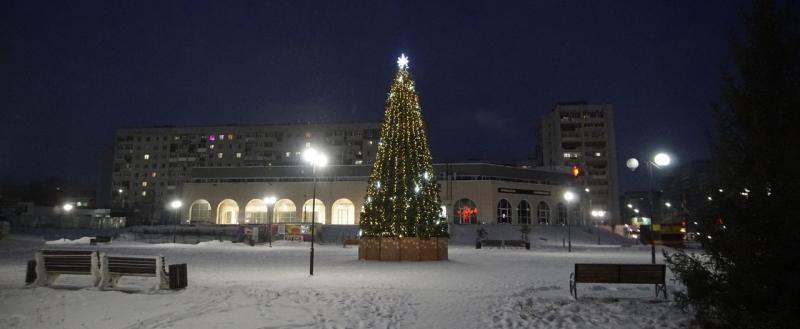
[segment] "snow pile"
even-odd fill
[[[72,240],[63,238],[61,239],[48,241],[44,242],[48,245],[89,245],[91,239],[95,238],[93,237],[80,237],[82,238]]]
[[[156,245],[130,242],[93,246],[59,245],[65,249],[93,249],[115,254],[148,255],[162,254],[169,264],[188,263],[189,288],[179,291],[149,291],[153,278],[124,277],[120,281],[121,291],[102,291],[92,287],[87,277],[64,275],[59,284],[73,289],[23,288],[25,263],[38,247],[27,242],[0,259],[0,328],[282,328],[287,327],[320,328],[675,328],[687,326],[689,315],[680,312],[671,302],[654,298],[653,285],[578,285],[580,299],[576,301],[568,293],[568,278],[575,262],[650,263],[649,248],[592,248],[584,246],[569,253],[557,247],[540,247],[536,250],[457,247],[451,246],[449,262],[366,262],[357,260],[357,248],[337,245],[316,245],[315,277],[309,276],[309,243],[280,241],[269,247],[226,242],[205,242],[197,245],[163,244]],[[0,243],[0,249],[18,244],[13,242]],[[668,281],[669,293],[680,288]]]

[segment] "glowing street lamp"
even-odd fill
[[[176,235],[175,233],[178,221],[178,211],[182,206],[183,204],[181,200],[176,199],[170,202],[169,207],[174,210],[175,218],[174,216],[173,231],[173,243],[176,243]]]
[[[672,162],[670,157],[667,153],[660,152],[655,155],[652,160],[645,161],[648,168],[649,199],[650,228],[651,257],[652,263],[655,264],[655,242],[653,229],[653,225],[655,222],[654,205],[654,198],[652,184],[652,168],[655,167],[660,169],[667,166]],[[626,166],[633,172],[639,167],[639,161],[634,158],[627,159]],[[637,208],[633,210],[638,214]],[[670,205],[666,207],[672,206]]]
[[[569,206],[571,202],[577,199],[577,198],[576,194],[570,191],[566,191],[563,196],[563,197],[567,204],[565,218],[566,223],[568,230],[568,252],[571,252],[571,226],[569,222]]]
[[[264,201],[268,208],[267,210],[268,212],[268,231],[269,245],[270,249],[272,246],[271,241],[272,243],[272,233],[271,216],[270,211],[271,209],[274,214],[273,204],[274,205],[277,200],[277,198],[273,196],[269,196],[264,198]]]
[[[64,230],[64,223],[69,214],[74,208],[73,204],[68,202],[63,204],[61,208],[62,208],[64,214],[61,218],[61,231],[62,239],[66,238],[65,237]]]
[[[593,209],[595,210],[591,210],[591,216],[595,219],[595,223],[598,223],[604,219],[606,214],[606,211],[601,209]],[[597,244],[600,245],[600,237],[599,224],[596,224],[597,242],[598,240]]]
[[[304,160],[312,167],[313,184],[312,201],[312,212],[311,235],[310,264],[310,275],[313,276],[314,264],[314,253],[315,231],[315,219],[316,191],[317,179],[316,172],[317,168],[326,166],[328,162],[327,156],[312,148],[308,148],[304,151],[303,156]]]
[[[654,158],[654,162],[657,166],[662,167],[668,166],[671,162],[671,158],[665,153],[657,153]]]

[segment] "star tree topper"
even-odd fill
[[[397,62],[399,69],[408,68],[408,64],[409,62],[408,57],[406,57],[402,52],[401,55],[398,59]]]

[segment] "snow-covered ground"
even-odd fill
[[[0,241],[0,328],[374,328],[679,328],[688,326],[689,315],[682,313],[670,302],[655,298],[652,285],[622,285],[578,284],[580,300],[575,300],[569,295],[568,280],[575,262],[650,263],[650,249],[645,246],[621,247],[575,242],[572,254],[556,246],[536,246],[530,251],[522,249],[476,249],[465,246],[451,246],[449,262],[366,262],[357,260],[357,248],[332,245],[317,245],[314,277],[308,275],[308,243],[280,241],[272,246],[249,246],[227,242],[207,242],[196,245],[161,244],[115,241],[111,244],[90,247],[115,254],[164,255],[168,263],[188,263],[189,287],[180,291],[149,291],[153,278],[122,278],[118,291],[103,291],[91,287],[88,277],[75,276],[59,278],[61,288],[27,288],[23,285],[27,259],[33,259],[34,251],[42,247],[84,249],[90,248],[87,243],[64,241],[45,244],[40,238],[13,236]],[[671,292],[678,288],[670,280],[667,288]]]

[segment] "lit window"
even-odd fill
[[[242,154],[240,153],[236,153],[236,158],[241,158]]]
[[[144,181],[141,183],[142,187],[147,187],[148,183],[147,181]]]
[[[218,158],[222,158],[223,157],[223,153],[219,152],[221,153],[218,153]]]
[[[371,140],[369,140],[368,143],[369,145],[373,145],[373,141]]]
[[[222,140],[224,140],[225,136],[226,135],[222,134],[220,136],[219,134],[219,139]]]
[[[157,175],[157,171],[156,173],[155,171],[151,173],[151,177],[156,177]]]
[[[234,139],[234,135],[232,134],[228,134],[228,138],[229,140],[233,140]]]
[[[291,152],[286,152],[285,156],[288,157],[292,156],[291,155]]]
[[[306,142],[305,145],[306,148],[310,148],[311,147],[311,143],[310,142]]]
[[[142,191],[141,193],[141,197],[142,195],[143,197],[147,195],[147,192],[146,191]]]
[[[150,155],[148,154],[144,154],[144,160],[148,160],[150,157]]]
[[[209,149],[214,149],[215,145],[211,144],[209,147]]]
[[[597,152],[596,151],[595,156],[599,157],[603,155],[602,154],[601,152]]]
[[[363,160],[355,160],[355,164],[358,165],[359,165],[363,164]]]

